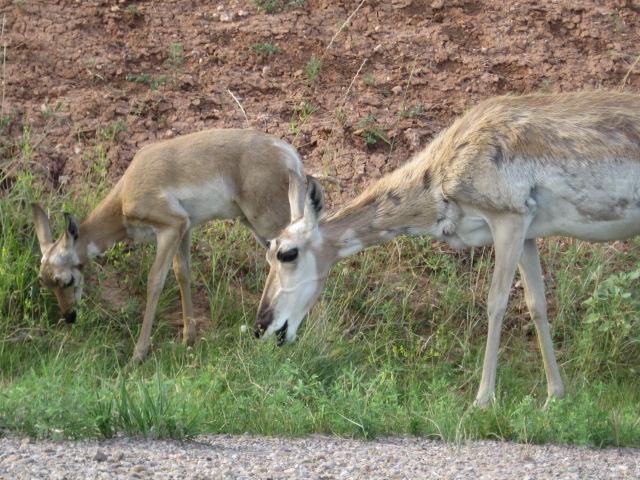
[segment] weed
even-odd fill
[[[138,5],[134,4],[130,4],[125,7],[124,11],[124,15],[125,19],[129,22],[133,22],[142,18],[144,15]]]
[[[116,140],[119,134],[124,132],[127,130],[127,126],[125,122],[120,120],[110,123],[104,127],[100,127],[96,129],[96,138],[101,141],[107,141],[112,142]]]
[[[135,74],[128,73],[125,77],[126,80],[135,83],[143,84],[148,86],[152,90],[156,90],[167,83],[167,77],[163,75],[158,77],[154,78],[145,73]]]
[[[270,14],[276,13],[300,7],[306,4],[306,0],[253,0],[255,5],[258,9]]]
[[[48,97],[47,96],[42,104],[41,103],[40,109],[41,113],[46,120],[54,116],[62,109],[62,103],[59,99],[54,105],[50,105]]]
[[[363,75],[362,79],[364,84],[368,86],[374,86],[376,85],[376,81],[375,76],[371,73],[367,73]]]
[[[258,54],[262,56],[267,57],[274,55],[281,52],[280,48],[270,43],[256,43],[251,45],[251,50]]]
[[[338,122],[340,126],[345,127],[345,126],[347,122],[347,117],[346,113],[341,109],[343,108],[336,108],[335,113],[335,117]]]
[[[177,42],[174,42],[169,45],[168,52],[168,57],[165,62],[165,66],[173,70],[176,70],[183,66],[184,60],[184,52],[182,44]]]
[[[312,56],[307,63],[304,70],[304,73],[308,81],[311,83],[315,82],[318,77],[321,70],[322,64],[322,60],[315,56]]]
[[[299,134],[301,125],[304,125],[311,116],[314,113],[318,110],[317,106],[305,100],[299,106],[294,109],[294,114],[289,124],[289,132],[293,134]]]
[[[402,118],[413,118],[422,116],[425,114],[425,110],[421,103],[416,105],[408,109],[403,109],[396,112],[396,116]]]
[[[391,141],[382,129],[376,125],[377,120],[371,113],[368,116],[360,120],[357,125],[359,129],[361,137],[362,137],[365,145],[370,148],[376,146],[380,140],[381,141],[391,146]]]

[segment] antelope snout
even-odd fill
[[[271,308],[260,308],[257,315],[256,321],[254,327],[254,334],[256,338],[261,338],[271,324],[273,320],[273,312]]]
[[[71,324],[75,323],[76,319],[76,311],[74,310],[62,314],[65,321],[67,324]]]

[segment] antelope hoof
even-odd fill
[[[549,392],[549,393],[543,407],[543,410],[546,410],[549,406],[550,404],[563,398],[564,396],[564,390],[563,388],[559,388]]]
[[[196,332],[195,323],[191,320],[183,332],[183,344],[187,346],[191,346],[195,343],[196,337]]]
[[[474,407],[478,408],[483,409],[487,408],[495,402],[495,396],[493,393],[483,394],[478,393],[478,394],[473,404]]]
[[[146,358],[149,352],[149,348],[148,346],[144,347],[140,347],[136,346],[132,357],[130,363],[134,365],[138,365],[142,363]]]
[[[186,346],[193,346],[195,342],[196,336],[195,330],[189,330],[189,332],[185,334],[183,334],[183,344]]]

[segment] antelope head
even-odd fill
[[[75,219],[69,214],[65,213],[66,226],[64,233],[57,241],[53,241],[48,217],[40,205],[34,203],[32,206],[33,218],[42,256],[40,268],[38,277],[42,285],[52,290],[57,298],[62,315],[67,323],[73,323],[77,317],[73,306],[81,298],[83,277],[82,270],[82,265],[78,256],[76,246],[79,234],[79,228]]]
[[[331,247],[328,242],[324,242],[318,221],[324,208],[324,196],[321,185],[313,177],[308,177],[307,193],[297,197],[290,194],[291,222],[276,239],[270,241],[266,256],[270,269],[259,307],[254,332],[257,338],[266,338],[276,333],[279,345],[295,340],[297,329],[321,292],[330,268],[334,261]]]

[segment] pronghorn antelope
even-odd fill
[[[501,326],[516,268],[521,272],[527,304],[536,328],[547,380],[548,398],[563,396],[564,389],[553,350],[547,317],[543,278],[535,238],[558,235],[593,241],[607,241],[631,237],[640,233],[640,95],[596,92],[498,97],[480,103],[438,135],[426,149],[405,165],[382,178],[340,209],[323,217],[323,195],[318,183],[310,182],[303,212],[292,204],[292,222],[270,245],[267,254],[270,269],[256,320],[256,337],[277,334],[281,342],[294,340],[300,323],[320,293],[332,265],[340,259],[402,234],[429,235],[456,247],[495,245],[495,264],[487,306],[489,326],[481,380],[475,403],[481,407],[493,401]]]
[[[33,204],[34,221],[42,255],[39,277],[42,283],[54,291],[65,320],[71,324],[75,319],[74,303],[81,297],[83,276],[82,271],[90,258],[103,252],[116,243],[124,240],[157,241],[157,253],[148,277],[147,300],[141,332],[133,354],[133,361],[141,361],[149,351],[151,329],[159,296],[171,263],[180,289],[184,327],[183,342],[192,344],[196,335],[190,288],[190,254],[191,232],[194,226],[207,220],[239,218],[251,228],[258,241],[264,245],[291,221],[289,205],[296,205],[296,211],[302,208],[305,193],[303,167],[294,148],[277,138],[251,130],[231,129],[213,129],[179,137],[147,146],[139,151],[120,180],[80,226],[71,215],[66,214],[66,232],[53,243],[48,217],[39,205]]]

